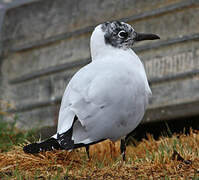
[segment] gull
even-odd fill
[[[63,96],[59,113],[58,125],[56,134],[50,138],[41,142],[33,143],[25,146],[23,149],[25,153],[38,153],[42,151],[50,151],[55,149],[72,150],[76,148],[85,147],[89,158],[89,146],[95,144],[104,140],[109,139],[114,142],[118,140],[121,140],[120,148],[123,160],[125,160],[126,142],[127,135],[134,130],[141,121],[144,115],[148,102],[149,98],[152,94],[148,83],[144,67],[140,59],[131,48],[136,41],[160,39],[158,35],[152,34],[137,33],[132,26],[126,23],[118,21],[114,21],[110,22],[106,22],[97,26],[92,33],[90,41],[91,56],[92,62],[80,69],[71,79],[66,88]]]

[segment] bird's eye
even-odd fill
[[[119,32],[118,35],[120,38],[127,38],[128,37],[128,33],[123,30]]]

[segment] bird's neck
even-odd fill
[[[93,61],[102,58],[100,57],[104,57],[112,54],[112,55],[117,52],[117,49],[110,46],[111,45],[103,46],[97,46],[95,43],[95,46],[91,46],[91,57]]]
[[[99,57],[105,56],[109,54],[112,54],[117,51],[117,48],[110,46],[112,45],[107,45],[105,42],[104,37],[104,33],[99,25],[96,29],[95,27],[94,33],[93,31],[90,42],[91,55],[92,61],[96,61],[94,60],[101,58]]]

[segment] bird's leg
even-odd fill
[[[87,155],[90,160],[89,149],[89,145],[87,145],[85,146]]]
[[[122,156],[124,162],[126,158],[125,156],[126,154],[125,155],[126,151],[126,143],[125,139],[121,139],[120,149]]]

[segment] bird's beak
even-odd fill
[[[140,33],[134,32],[135,34],[134,40],[137,41],[149,40],[153,40],[160,39],[160,37],[159,36],[154,34],[150,34]]]

